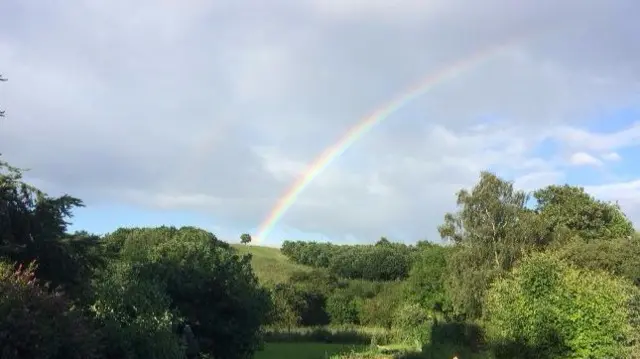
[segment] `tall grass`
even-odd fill
[[[266,342],[310,342],[331,343],[368,345],[372,343],[383,344],[387,344],[392,342],[394,336],[389,330],[382,328],[355,326],[319,326],[315,327],[304,327],[292,328],[270,327],[264,328],[264,337]]]

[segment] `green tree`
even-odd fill
[[[525,192],[516,190],[511,182],[506,181],[489,172],[481,172],[479,181],[470,192],[464,189],[457,192],[457,204],[460,208],[457,213],[446,213],[443,223],[438,229],[442,238],[447,239],[456,244],[462,244],[476,247],[482,254],[492,261],[495,268],[508,269],[519,256],[522,245],[533,244],[537,241],[543,241],[542,233],[536,233],[533,228],[524,225],[523,220],[528,211],[525,206],[529,198]],[[519,238],[515,233],[519,235],[525,234],[528,238]]]
[[[588,241],[599,239],[624,238],[630,237],[634,232],[632,223],[625,215],[617,204],[609,203],[597,200],[585,192],[583,188],[566,185],[561,186],[552,185],[534,192],[534,197],[537,202],[536,210],[545,220],[553,231],[564,228]]]
[[[580,270],[567,265],[554,255],[538,253],[527,258],[507,276],[495,282],[487,294],[484,315],[488,339],[495,344],[498,357],[509,358],[626,358],[637,344],[638,302],[640,290],[629,282],[599,271]]]
[[[243,244],[247,244],[251,242],[252,240],[251,234],[245,233],[240,236],[240,242]]]
[[[87,295],[87,289],[95,268],[99,267],[102,255],[99,248],[98,238],[85,233],[67,234],[68,219],[72,216],[72,210],[83,205],[81,200],[68,195],[52,197],[23,181],[23,171],[0,160],[0,256],[10,261],[25,264],[34,260],[38,262],[37,277],[41,280],[50,284],[52,288],[61,287],[76,299]]]
[[[458,192],[457,197],[458,212],[446,214],[444,224],[439,227],[441,237],[452,242],[455,248],[448,262],[447,277],[444,283],[456,314],[477,318],[481,313],[482,299],[488,286],[495,278],[511,268],[516,261],[529,251],[546,245],[551,241],[550,233],[545,224],[536,213],[526,208],[528,196],[525,192],[516,190],[511,182],[506,181],[489,172],[482,172],[478,183],[469,191],[464,189]]]
[[[179,229],[171,227],[143,228],[121,229],[108,236],[105,240],[115,248],[119,248],[120,261],[142,281],[155,284],[167,297],[172,308],[189,323],[203,351],[218,357],[233,359],[251,356],[261,343],[260,326],[266,322],[270,304],[268,292],[260,287],[250,265],[251,255],[239,256],[236,251],[227,244],[218,240],[214,235],[206,231],[191,227],[183,227]]]
[[[377,241],[375,245],[377,246],[381,246],[390,245],[391,243],[386,237],[382,236],[379,241]]]
[[[568,242],[556,250],[559,257],[570,263],[581,268],[595,270],[603,270],[616,276],[626,277],[640,287],[640,241],[634,238],[618,238],[605,241],[601,240],[597,241],[586,242],[580,238]]]

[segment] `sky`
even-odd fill
[[[640,2],[633,0],[522,0],[488,0],[473,2],[458,0],[243,0],[225,1],[203,0],[4,0],[0,2],[0,71],[9,81],[0,84],[0,104],[7,114],[0,124],[0,154],[13,165],[29,169],[26,179],[53,195],[68,193],[82,199],[87,207],[75,211],[72,228],[103,234],[121,226],[192,225],[206,228],[224,240],[236,241],[242,232],[254,234],[280,198],[315,158],[366,116],[426,77],[481,50],[513,41],[503,52],[437,85],[387,118],[358,140],[308,185],[261,244],[277,246],[284,240],[311,240],[341,243],[371,243],[383,236],[396,241],[439,240],[437,229],[445,212],[455,210],[455,192],[473,185],[483,169],[491,170],[527,192],[550,184],[580,185],[599,199],[618,201],[636,226],[640,226],[640,28]]]

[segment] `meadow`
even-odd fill
[[[251,254],[251,265],[261,284],[272,288],[275,284],[287,282],[293,273],[300,272],[310,272],[312,268],[302,265],[294,263],[281,253],[279,248],[250,245],[232,244],[232,247],[236,249],[240,254]]]

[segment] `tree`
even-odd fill
[[[446,213],[443,223],[438,229],[442,238],[447,239],[456,244],[476,247],[490,257],[496,268],[509,268],[518,255],[513,250],[525,241],[529,242],[539,239],[535,235],[528,238],[518,238],[512,234],[531,228],[523,227],[522,219],[527,215],[525,206],[529,197],[525,192],[516,190],[511,182],[506,181],[489,172],[481,172],[479,181],[470,192],[464,189],[459,191],[457,195],[457,204],[460,208],[457,213]]]
[[[546,245],[550,240],[548,229],[536,213],[526,208],[528,196],[525,192],[516,190],[511,182],[506,181],[489,172],[482,172],[478,183],[469,191],[464,189],[458,192],[457,197],[458,212],[446,214],[442,225],[438,228],[442,238],[450,240],[457,247],[448,261],[447,276],[445,284],[454,308],[458,314],[476,319],[481,313],[482,299],[488,286],[496,277],[509,270],[518,259],[531,250]]]
[[[379,241],[374,245],[379,246],[386,246],[391,244],[389,240],[386,237],[382,236]]]
[[[250,357],[261,343],[260,327],[266,322],[270,307],[269,293],[259,285],[250,265],[251,255],[239,256],[236,251],[227,244],[218,240],[212,233],[193,227],[160,227],[156,228],[140,228],[120,229],[104,238],[107,244],[113,243],[112,248],[119,248],[119,264],[125,268],[126,275],[157,287],[158,292],[166,296],[169,308],[175,308],[177,314],[190,325],[202,351],[219,358],[236,359]]]
[[[597,200],[585,192],[583,188],[566,185],[560,186],[552,185],[534,192],[534,197],[537,201],[536,212],[540,214],[548,224],[551,230],[567,229],[573,234],[577,235],[587,241],[616,238],[626,238],[632,236],[634,229],[631,221],[627,218],[618,205]]]
[[[73,209],[83,206],[82,201],[72,196],[51,197],[40,190],[24,182],[22,171],[0,160],[0,257],[6,258],[10,261],[25,264],[35,260],[38,262],[37,277],[44,282],[49,282],[53,288],[60,286],[74,296],[86,293],[93,271],[92,267],[100,262],[101,255],[98,248],[98,238],[84,233],[70,235],[66,232]]]
[[[251,242],[252,240],[251,234],[245,233],[240,236],[240,242],[243,244],[247,244]]]
[[[640,287],[640,243],[637,239],[619,238],[604,241],[602,240],[598,241],[586,242],[579,238],[578,239],[569,241],[555,251],[560,258],[580,268],[594,270],[604,270],[613,275],[627,278]]]

